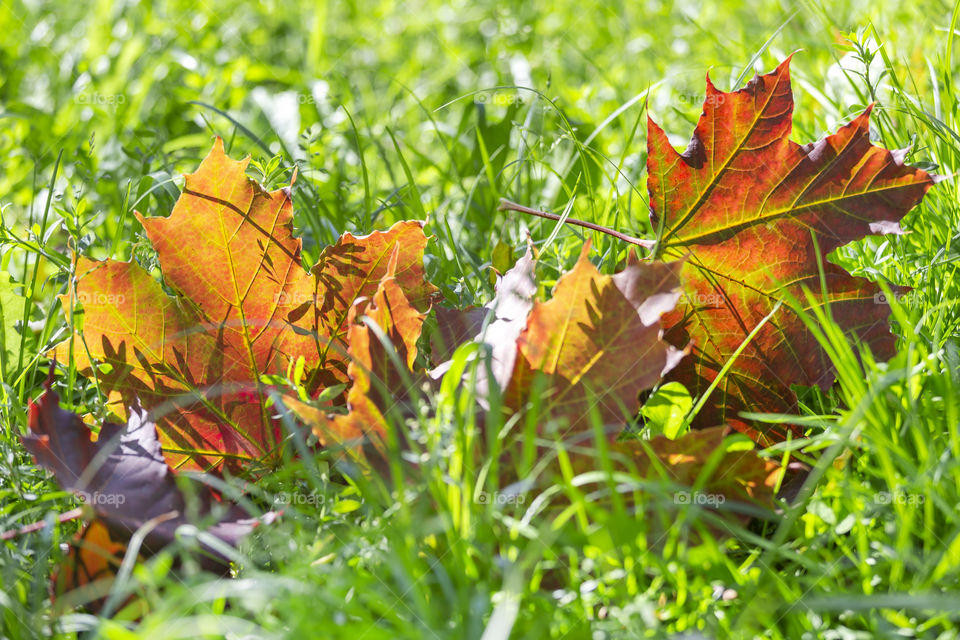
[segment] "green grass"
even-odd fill
[[[430,217],[427,271],[452,305],[483,304],[492,296],[489,272],[495,246],[522,251],[527,233],[542,251],[540,273],[547,287],[573,263],[585,237],[580,230],[495,211],[500,197],[650,237],[644,173],[646,108],[683,146],[699,112],[706,69],[722,90],[742,85],[755,67],[766,71],[794,50],[795,140],[811,142],[876,100],[876,139],[890,149],[911,145],[910,162],[933,164],[942,175],[960,172],[957,10],[945,2],[702,3],[438,3],[72,3],[0,2],[0,243],[0,268],[13,274],[23,311],[0,294],[3,314],[24,314],[0,361],[0,532],[47,519],[51,526],[0,545],[0,637],[208,637],[487,638],[748,637],[801,638],[960,637],[960,322],[960,209],[957,180],[941,182],[904,222],[908,236],[869,239],[839,251],[836,259],[857,275],[916,289],[894,312],[900,352],[887,364],[862,357],[826,317],[810,319],[837,368],[838,382],[828,395],[804,394],[809,437],[769,451],[777,459],[789,452],[815,467],[804,493],[780,514],[719,538],[717,514],[673,500],[677,486],[631,473],[612,481],[602,472],[574,477],[561,463],[565,446],[528,437],[539,416],[481,427],[471,390],[457,389],[453,373],[439,392],[422,399],[419,418],[399,424],[420,453],[416,467],[394,455],[394,488],[345,476],[333,453],[292,459],[252,489],[259,509],[283,505],[284,518],[254,535],[238,552],[235,580],[219,580],[194,568],[183,545],[144,563],[116,585],[115,602],[134,592],[151,605],[142,620],[121,607],[110,619],[51,602],[46,586],[77,523],[55,524],[55,517],[77,504],[36,468],[19,443],[28,401],[42,389],[48,347],[67,335],[57,294],[65,291],[71,251],[155,264],[133,211],[156,215],[170,212],[184,172],[195,168],[217,134],[233,156],[253,154],[252,175],[272,185],[288,183],[294,162],[300,169],[293,196],[308,263],[343,231],[367,232],[406,218]],[[510,504],[479,498],[496,494],[495,453],[507,446],[525,452],[509,474],[529,482]],[[863,35],[884,43],[867,73],[859,76],[842,34],[871,26]],[[80,381],[57,387],[69,407],[101,415],[102,400]],[[610,273],[628,247],[602,234],[592,234],[595,262]]]

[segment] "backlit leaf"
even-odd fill
[[[348,315],[349,347],[350,356],[349,373],[352,383],[347,398],[348,413],[344,415],[318,416],[313,430],[323,445],[371,444],[382,448],[389,426],[386,416],[391,410],[399,409],[401,413],[410,413],[406,406],[409,401],[410,386],[416,376],[413,372],[417,354],[417,344],[426,315],[413,306],[394,276],[399,253],[395,252],[391,258],[386,277],[381,280],[372,299],[359,301],[352,306]]]
[[[277,418],[264,402],[267,391],[261,381],[263,375],[284,375],[290,365],[304,358],[309,394],[347,381],[348,314],[355,302],[374,295],[394,259],[393,283],[418,308],[425,311],[436,289],[424,280],[423,251],[427,241],[421,222],[399,222],[387,231],[358,236],[347,233],[324,251],[310,272],[301,265],[301,241],[293,236],[293,212],[289,187],[268,192],[244,175],[249,159],[234,161],[226,156],[219,138],[197,172],[187,175],[184,189],[169,218],[138,216],[158,255],[164,283],[177,294],[173,297],[135,262],[77,260],[75,290],[62,299],[69,314],[78,302],[83,312],[80,332],[56,349],[57,358],[65,362],[72,355],[85,375],[95,376],[119,416],[136,402],[154,413],[170,463],[213,468],[225,461],[235,464],[275,454],[281,432]]]
[[[53,371],[45,394],[30,406],[30,432],[22,437],[23,444],[39,465],[51,471],[63,488],[77,494],[89,508],[93,518],[105,526],[114,541],[125,542],[146,524],[144,541],[139,551],[146,556],[154,554],[175,540],[177,527],[194,522],[188,515],[188,510],[199,519],[210,519],[208,533],[232,547],[263,520],[252,517],[238,505],[221,504],[208,485],[194,479],[190,483],[191,495],[186,495],[162,455],[155,425],[147,420],[144,411],[138,407],[131,408],[128,425],[104,423],[96,437],[78,416],[59,407],[59,397],[50,387]],[[200,563],[211,570],[224,572],[230,560],[213,547],[201,544],[204,553]],[[272,521],[273,513],[264,518]]]
[[[569,429],[588,430],[587,415],[594,408],[605,423],[621,423],[639,407],[638,394],[654,385],[664,373],[674,367],[683,354],[660,339],[660,316],[673,309],[679,296],[680,262],[647,264],[632,259],[624,270],[612,276],[602,274],[588,261],[589,241],[574,268],[559,280],[550,300],[533,305],[517,341],[517,356],[506,389],[506,403],[513,408],[522,408],[533,396],[537,377],[542,380],[544,405],[551,415],[567,417]]]
[[[905,151],[888,151],[869,143],[869,108],[834,134],[804,147],[790,140],[793,104],[787,59],[774,72],[754,78],[744,89],[727,94],[716,89],[708,77],[704,107],[690,143],[682,155],[674,150],[662,129],[650,120],[648,128],[648,185],[653,226],[658,230],[657,257],[688,257],[683,267],[684,299],[665,319],[668,340],[680,345],[692,340],[695,352],[669,376],[684,383],[695,395],[704,391],[745,338],[787,293],[806,304],[805,289],[830,300],[832,315],[842,328],[869,346],[879,359],[892,356],[895,341],[888,328],[889,307],[879,298],[880,288],[826,261],[822,263],[825,290],[821,285],[817,245],[824,257],[838,247],[869,234],[900,233],[899,221],[923,196],[936,179],[925,171],[904,165]],[[699,426],[728,423],[744,431],[751,427],[737,415],[742,410],[791,413],[797,407],[790,384],[829,386],[835,378],[830,361],[798,316],[785,305],[748,345],[698,418]],[[762,440],[783,438],[784,432],[752,435]]]

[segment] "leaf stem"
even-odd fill
[[[546,212],[524,206],[503,198],[501,198],[498,211],[514,211],[552,220],[571,224],[603,233],[632,244],[649,249],[655,245],[654,241],[638,238],[624,234],[604,226],[570,217],[564,217],[560,215]]]
[[[0,541],[7,541],[19,536],[40,531],[49,524],[47,521],[40,521],[21,528],[0,533]],[[57,518],[57,522],[60,524],[79,518],[83,515],[83,509],[82,508],[76,508],[61,514]]]

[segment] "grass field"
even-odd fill
[[[778,513],[719,537],[716,514],[695,504],[677,504],[675,484],[637,475],[618,480],[617,489],[636,496],[633,510],[608,497],[614,482],[525,459],[514,474],[537,487],[506,504],[476,497],[496,493],[471,392],[446,387],[424,399],[420,419],[397,425],[423,445],[418,466],[391,460],[400,489],[346,480],[326,455],[293,458],[248,490],[258,510],[282,506],[285,515],[247,540],[237,554],[235,579],[223,580],[199,570],[186,554],[187,542],[134,567],[116,582],[106,608],[94,616],[80,600],[51,602],[47,585],[79,523],[55,520],[79,504],[35,465],[20,443],[30,399],[39,396],[49,363],[44,354],[69,332],[57,296],[65,291],[72,252],[157,264],[133,211],[165,216],[178,196],[184,172],[193,171],[219,135],[233,157],[253,156],[251,175],[270,186],[284,186],[298,166],[293,205],[308,264],[344,231],[366,233],[405,219],[430,219],[427,272],[451,306],[482,305],[494,295],[489,268],[497,245],[522,253],[528,233],[539,249],[546,287],[573,265],[586,236],[579,229],[496,209],[500,198],[606,225],[635,236],[652,237],[644,188],[647,111],[684,147],[702,106],[706,71],[722,90],[735,89],[792,53],[796,142],[816,141],[875,101],[875,142],[891,149],[911,146],[909,161],[950,177],[960,171],[958,6],[939,2],[650,2],[399,3],[81,2],[4,0],[0,5],[0,268],[15,280],[17,297],[0,298],[6,331],[0,364],[0,533],[45,520],[50,526],[0,544],[0,637],[454,638],[960,638],[960,202],[956,180],[943,180],[904,221],[905,236],[871,238],[842,249],[832,258],[856,275],[916,290],[893,308],[899,353],[888,363],[864,358],[825,316],[810,318],[837,367],[838,381],[829,394],[802,393],[807,437],[767,451],[776,460],[789,453],[814,467],[803,493]],[[84,380],[56,387],[68,408],[102,417],[104,400]],[[609,274],[628,247],[592,231],[594,263]],[[484,432],[524,439],[496,420]],[[132,593],[147,603],[149,612],[123,605]]]

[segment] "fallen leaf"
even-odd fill
[[[203,467],[215,467],[224,454],[258,457],[266,454],[266,435],[258,433],[243,433],[233,425],[256,425],[250,429],[262,429],[259,407],[246,401],[255,396],[255,381],[242,377],[234,382],[225,377],[225,359],[237,356],[222,349],[216,332],[210,331],[204,318],[191,307],[166,294],[160,284],[135,262],[99,261],[77,258],[77,295],[63,298],[65,308],[70,309],[75,301],[81,304],[83,332],[56,347],[54,358],[61,359],[73,355],[77,368],[89,375],[96,375],[101,388],[108,393],[109,406],[116,415],[127,417],[127,408],[136,402],[161,414],[163,444],[173,465],[179,466],[189,459],[203,462]]]
[[[576,266],[559,280],[550,299],[533,305],[516,342],[515,364],[504,358],[495,362],[494,379],[498,381],[509,379],[505,386],[505,403],[513,409],[523,408],[536,393],[542,397],[545,410],[554,417],[566,416],[570,430],[584,430],[592,408],[606,424],[621,424],[639,408],[638,393],[655,385],[664,374],[674,367],[684,353],[661,340],[660,316],[673,309],[679,296],[679,273],[682,263],[641,263],[633,259],[624,270],[612,276],[601,274],[588,260],[590,245],[587,241]]]
[[[65,612],[79,606],[93,612],[99,612],[105,603],[124,558],[126,545],[113,539],[108,528],[99,519],[88,522],[71,540],[67,554],[51,575],[51,596],[58,611]]]
[[[648,120],[648,186],[653,226],[659,231],[655,257],[688,257],[683,266],[684,299],[664,320],[669,342],[695,344],[693,355],[668,376],[685,384],[694,395],[702,394],[747,336],[787,293],[806,304],[805,288],[819,298],[828,297],[833,320],[884,360],[893,354],[895,340],[888,328],[889,309],[881,300],[879,287],[828,262],[821,262],[826,289],[821,288],[818,248],[824,257],[837,248],[869,234],[901,233],[899,222],[937,179],[923,170],[904,166],[905,151],[888,151],[869,143],[869,108],[834,134],[805,147],[790,141],[793,105],[787,59],[772,73],[756,77],[743,89],[730,93],[718,91],[708,77],[704,107],[690,144],[681,155],[675,151],[661,127]],[[699,427],[728,423],[763,442],[787,436],[779,429],[761,435],[737,415],[743,411],[792,413],[797,405],[790,384],[827,387],[835,380],[831,361],[797,315],[784,306],[746,347],[696,420]]]
[[[693,487],[701,482],[703,487],[699,492],[705,496],[723,496],[723,500],[732,500],[772,506],[775,487],[782,471],[780,465],[769,459],[760,457],[752,446],[745,447],[735,437],[728,437],[728,427],[714,427],[689,433],[675,439],[660,435],[648,441],[633,439],[615,443],[612,448],[637,460],[647,476],[657,475],[680,486]],[[713,455],[719,455],[719,461],[710,473],[705,472],[708,460]],[[700,499],[693,495],[682,495],[677,501],[687,500],[694,503]]]
[[[144,526],[145,536],[140,552],[149,557],[175,540],[177,527],[187,524],[208,524],[206,532],[232,547],[260,523],[270,521],[274,514],[255,519],[239,506],[221,503],[208,485],[195,478],[188,480],[189,495],[183,491],[163,457],[155,426],[140,407],[132,407],[127,425],[104,423],[96,438],[79,416],[59,407],[59,396],[51,389],[53,368],[46,392],[30,406],[30,432],[21,437],[24,446],[34,457],[38,465],[51,471],[61,486],[79,496],[89,508],[94,518],[108,529],[114,541],[126,541]],[[201,542],[201,565],[209,570],[224,572],[230,560],[218,550]]]
[[[677,505],[696,505],[721,509],[728,500],[768,508],[772,507],[776,488],[783,470],[776,462],[759,456],[753,445],[742,435],[728,436],[730,429],[726,427],[712,427],[683,435],[675,440],[661,435],[648,440],[631,439],[619,441],[607,446],[615,470],[629,471],[647,479],[658,479],[676,486],[674,500]],[[580,473],[596,469],[596,456],[573,453],[570,458],[574,471]]]
[[[427,242],[422,223],[415,221],[398,222],[386,232],[375,232],[366,236],[356,236],[346,232],[336,244],[323,250],[312,272],[316,277],[319,325],[329,328],[336,341],[329,349],[320,353],[325,359],[337,358],[344,372],[347,364],[346,351],[349,344],[349,314],[356,301],[374,296],[381,280],[391,277],[412,306],[422,312],[427,311],[438,290],[435,286],[426,281],[423,265],[423,255]],[[396,260],[391,274],[390,267],[391,260]],[[343,382],[347,378],[338,376],[336,381]]]
[[[424,376],[426,372],[413,373],[417,354],[417,346],[426,314],[413,306],[394,276],[398,253],[393,254],[386,276],[380,282],[371,300],[361,299],[352,306],[348,315],[350,364],[348,370],[352,383],[347,396],[348,414],[323,416],[318,414],[313,430],[322,445],[351,447],[358,444],[383,451],[389,427],[386,416],[393,408],[409,415],[410,390],[415,380]]]
[[[80,331],[57,348],[54,355],[65,362],[71,355],[84,374],[96,378],[116,414],[123,417],[135,398],[157,418],[166,455],[173,465],[213,469],[225,462],[235,465],[276,454],[280,426],[264,402],[268,390],[260,383],[263,375],[282,375],[301,357],[306,364],[310,394],[347,381],[348,311],[356,301],[373,295],[386,274],[391,255],[397,256],[393,279],[412,303],[425,311],[436,289],[424,280],[423,251],[427,241],[421,222],[399,222],[387,231],[361,236],[345,233],[335,245],[325,249],[310,273],[301,266],[301,241],[293,236],[292,207],[289,188],[268,192],[244,175],[249,159],[234,161],[226,156],[219,138],[197,172],[187,175],[184,189],[169,218],[139,217],[159,257],[164,283],[178,294],[170,297],[159,283],[134,262],[77,260],[75,289],[61,299],[69,317],[77,302],[82,308]]]

